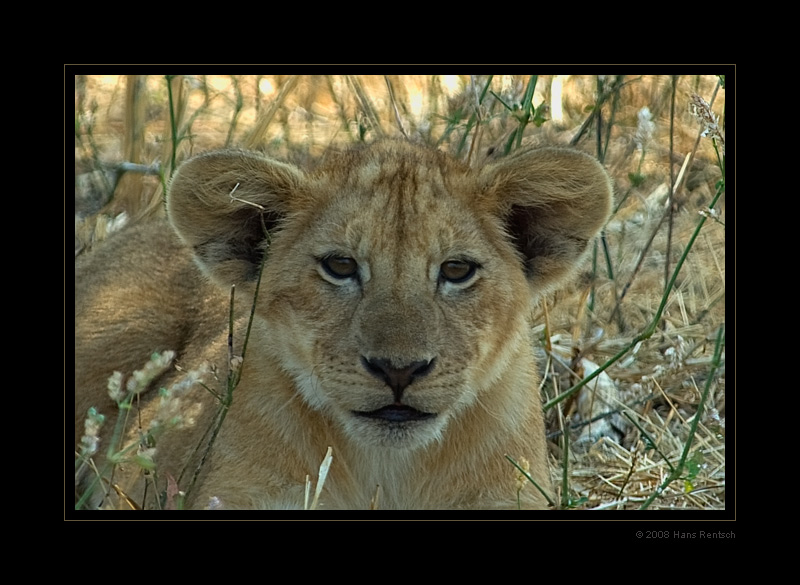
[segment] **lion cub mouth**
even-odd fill
[[[426,420],[436,417],[436,413],[429,413],[421,411],[409,406],[393,404],[395,405],[388,405],[379,409],[367,412],[363,411],[353,411],[357,416],[392,422],[398,422],[400,423]]]

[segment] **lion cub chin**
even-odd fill
[[[317,507],[325,509],[506,509],[547,507],[545,498],[532,484],[519,491],[518,473],[505,456],[528,463],[530,475],[545,492],[551,492],[538,381],[530,335],[532,304],[571,275],[610,213],[611,191],[608,177],[596,160],[573,150],[556,149],[523,150],[477,169],[468,167],[438,151],[401,141],[385,141],[326,156],[315,169],[306,170],[250,152],[228,150],[200,155],[185,162],[172,178],[167,201],[168,222],[155,221],[122,231],[76,262],[76,442],[84,448],[75,492],[84,507],[175,507],[185,493],[185,507],[302,508],[307,475],[314,481],[328,447],[333,453]],[[90,448],[83,422],[90,408],[107,416],[96,454]],[[153,352],[161,352],[161,368],[142,368]],[[117,394],[110,399],[107,379],[116,370]],[[114,423],[120,403],[124,417]]]

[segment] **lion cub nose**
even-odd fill
[[[435,359],[428,361],[416,361],[402,367],[396,367],[387,359],[367,359],[362,356],[362,363],[367,371],[376,377],[384,381],[392,390],[395,400],[399,402],[405,389],[415,380],[424,376],[431,372],[435,363]]]

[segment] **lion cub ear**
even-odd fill
[[[589,247],[589,243],[598,233],[608,219],[612,202],[612,188],[608,175],[595,159],[578,151],[553,148],[545,148],[520,152],[489,165],[480,171],[481,183],[503,217],[507,231],[524,261],[526,275],[538,294],[551,290],[571,274]]]
[[[254,280],[257,276],[268,243],[265,231],[274,227],[288,211],[292,195],[299,190],[305,178],[304,173],[292,165],[272,160],[252,152],[236,151],[220,151],[197,156],[182,164],[172,178],[167,199],[168,217],[179,237],[192,251],[199,266],[219,284],[225,287]]]

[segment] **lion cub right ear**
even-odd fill
[[[192,251],[199,266],[219,284],[225,287],[255,280],[268,244],[268,232],[288,213],[290,203],[305,180],[305,174],[294,166],[267,158],[252,152],[230,150],[208,153],[191,159],[181,165],[172,178],[167,199],[167,209],[169,220],[180,238]]]
[[[524,263],[525,274],[537,294],[552,290],[572,274],[588,250],[590,242],[599,232],[607,220],[611,210],[613,189],[609,177],[597,160],[576,150],[557,148],[543,148],[521,151],[487,166],[479,174],[488,198],[496,203],[510,237]]]

